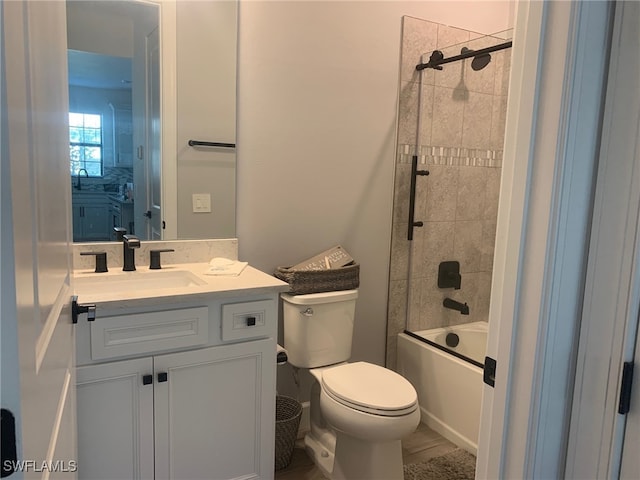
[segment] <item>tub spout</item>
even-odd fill
[[[454,300],[447,297],[443,301],[443,306],[446,308],[455,310],[459,311],[463,315],[469,315],[469,307],[466,302],[464,304]]]

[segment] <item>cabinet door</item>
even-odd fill
[[[200,350],[154,357],[156,380],[154,392],[156,439],[156,479],[178,479],[182,480],[212,478],[218,480],[238,478],[268,478],[273,477],[275,408],[275,342],[271,339],[214,347]],[[158,382],[158,375],[165,374],[167,380]]]
[[[109,208],[107,204],[88,204],[83,206],[83,215],[82,219],[83,225],[83,237],[85,240],[106,241],[110,240],[109,217]]]
[[[143,376],[152,374],[153,363],[151,357],[133,360],[77,367],[78,470],[78,478],[113,480],[150,479],[154,477],[153,450],[153,384],[143,385]]]
[[[74,204],[72,207],[72,215],[73,241],[75,242],[82,241],[83,239],[82,206]]]

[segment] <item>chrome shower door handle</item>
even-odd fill
[[[307,317],[309,317],[313,316],[314,312],[312,308],[310,307],[309,307],[304,310],[301,310],[301,314]]]

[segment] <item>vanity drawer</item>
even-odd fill
[[[208,307],[190,308],[106,317],[98,317],[91,325],[91,359],[98,360],[149,353],[164,350],[205,345],[209,340],[209,324]]]
[[[222,315],[221,336],[223,341],[264,337],[268,337],[276,320],[275,302],[271,300],[254,301],[228,304],[222,304]]]

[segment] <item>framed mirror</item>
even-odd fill
[[[67,2],[67,26],[69,55],[70,157],[74,242],[115,240],[114,227],[120,227],[144,240],[203,238],[229,238],[235,236],[235,148],[189,146],[189,140],[203,140],[235,145],[235,82],[237,31],[237,1],[102,1],[74,0]]]

